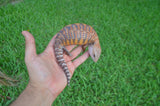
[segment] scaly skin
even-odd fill
[[[101,48],[99,42],[98,36],[94,29],[90,26],[85,24],[75,23],[77,24],[73,24],[65,26],[65,27],[56,34],[57,36],[56,35],[54,50],[55,48],[55,55],[59,64],[62,68],[63,69],[65,74],[67,78],[67,83],[69,87],[70,83],[70,73],[66,64],[65,60],[63,58],[63,54],[64,50],[68,55],[72,56],[71,55],[67,50],[65,47],[65,46],[70,45],[82,45],[82,47],[90,46],[89,47],[89,53],[92,58],[95,62],[99,59],[101,52]]]

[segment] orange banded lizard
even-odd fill
[[[70,45],[82,45],[82,48],[86,48],[87,45],[88,47],[89,53],[94,62],[98,62],[97,61],[99,58],[101,53],[101,49],[97,33],[95,31],[91,26],[84,24],[78,23],[74,23],[76,24],[71,24],[66,26],[62,29],[56,34],[55,43],[54,47],[55,51],[55,56],[60,66],[63,70],[67,78],[67,83],[69,87],[70,83],[70,77],[71,79],[70,73],[66,64],[65,60],[63,58],[63,52],[66,52],[67,55],[71,56],[70,52],[65,48],[65,46]]]

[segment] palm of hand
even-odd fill
[[[33,37],[29,32],[24,31],[21,33],[25,36],[26,40],[26,47],[25,60],[29,74],[30,80],[30,85],[41,89],[46,89],[50,90],[53,94],[57,94],[58,95],[65,87],[67,83],[66,77],[63,71],[59,65],[57,64],[53,48],[54,46],[55,35],[52,39],[48,45],[44,52],[38,55],[36,53],[34,38]],[[71,52],[72,56],[71,57],[64,54],[64,58],[65,60],[71,75],[72,76],[74,72],[75,69],[86,60],[89,56],[88,52],[85,53],[81,56],[73,61],[72,60],[77,57],[82,50],[83,49],[79,46]],[[70,52],[75,46],[73,45],[72,46],[68,46],[66,47]]]

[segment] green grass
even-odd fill
[[[129,1],[121,0],[68,0],[46,0],[46,2],[43,0],[23,0],[25,1],[13,5],[9,4],[0,7],[0,66],[3,70],[3,72],[12,77],[21,77],[20,86],[16,87],[6,87],[0,86],[0,93],[5,97],[1,99],[0,105],[7,105],[16,99],[26,86],[28,82],[28,76],[26,67],[24,61],[25,42],[24,38],[21,34],[21,31],[28,30],[35,36],[37,52],[40,53],[44,50],[51,38],[62,28],[66,25],[74,23],[85,23],[94,27],[99,36],[102,52],[100,59],[97,63],[94,63],[90,57],[86,62],[76,69],[76,71],[71,81],[71,88],[66,88],[58,97],[55,101],[54,104],[59,106],[64,105],[119,105],[133,105],[131,106],[140,105],[160,105],[160,2],[155,0],[127,0]],[[5,98],[7,96],[12,98],[9,100]]]

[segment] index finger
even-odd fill
[[[84,62],[89,56],[89,52],[88,51],[86,52],[81,56],[77,58],[77,59],[73,61],[73,63],[75,67],[76,68]]]

